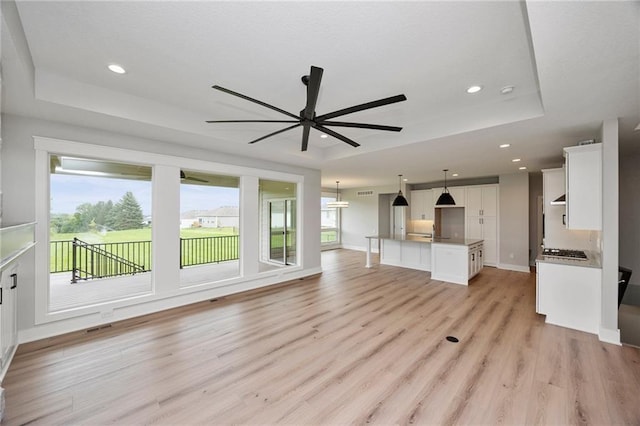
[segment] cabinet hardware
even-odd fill
[[[0,305],[4,304],[3,303],[3,290],[4,289],[0,288]]]
[[[10,288],[11,289],[15,289],[17,286],[18,282],[17,277],[17,273],[13,273],[15,274],[11,274],[10,277],[12,280],[12,284]]]
[[[472,261],[475,261],[475,253],[472,253]]]
[[[482,258],[482,250],[480,250],[479,253],[479,257]]]
[[[562,224],[565,225],[566,225],[566,214],[563,214],[562,217]]]

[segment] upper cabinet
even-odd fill
[[[434,220],[434,203],[432,194],[433,190],[414,190],[410,192],[410,216],[411,220]]]
[[[435,205],[438,199],[442,193],[444,188],[433,188],[433,202],[435,207],[464,207],[466,198],[466,187],[462,186],[456,187],[448,187],[448,189],[455,202],[455,205],[447,206],[437,206]]]
[[[597,230],[602,230],[602,143],[578,146],[564,148],[566,180],[566,225],[568,229]]]

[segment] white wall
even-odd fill
[[[498,267],[507,269],[529,271],[529,173],[519,173],[499,175],[499,261]]]
[[[640,198],[637,194],[640,187],[640,154],[619,156],[619,189],[620,193],[619,208],[619,225],[621,232],[619,236],[619,265],[632,269],[633,273],[630,282],[633,287],[629,287],[625,296],[625,303],[640,305]]]
[[[601,131],[603,147],[602,187],[603,191],[602,198],[603,207],[602,218],[602,291],[600,332],[599,336],[600,340],[620,344],[620,335],[618,327],[618,305],[617,301],[618,289],[619,241],[619,201],[619,186],[618,119],[610,119],[603,122]]]
[[[388,234],[388,230],[378,229],[378,202],[380,194],[397,194],[398,190],[397,184],[388,186],[356,188],[354,189],[345,189],[341,190],[342,200],[349,201],[349,208],[342,211],[342,246],[345,248],[359,250],[366,250],[367,243],[365,236],[369,235],[384,234]],[[365,197],[357,197],[356,192],[361,190],[374,190],[374,195]]]
[[[35,164],[34,135],[172,156],[287,173],[303,176],[304,181],[300,203],[304,212],[304,223],[301,230],[304,236],[301,265],[295,276],[283,274],[259,275],[247,277],[236,285],[158,300],[133,308],[129,306],[117,312],[107,322],[102,318],[99,311],[82,317],[35,326],[35,298],[36,286],[34,273],[35,263],[33,252],[28,253],[22,263],[27,266],[21,274],[21,284],[18,294],[18,324],[21,342],[96,325],[171,307],[219,296],[320,272],[321,268],[320,259],[320,171],[271,163],[161,142],[58,123],[4,114],[2,132],[2,166],[4,226],[35,220]],[[243,231],[252,228],[243,222]],[[250,221],[257,223],[257,219]]]

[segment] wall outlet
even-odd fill
[[[514,257],[514,253],[510,253],[509,256],[510,259],[514,259],[515,255]]]

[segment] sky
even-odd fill
[[[79,204],[88,203],[95,204],[100,201],[109,201],[118,202],[127,191],[131,191],[140,205],[145,216],[151,215],[152,197],[152,185],[150,181],[144,181],[72,175],[51,174],[50,211],[54,214],[64,213],[73,214]],[[239,189],[197,185],[181,184],[181,212],[192,210],[209,210],[224,206],[239,206]]]

